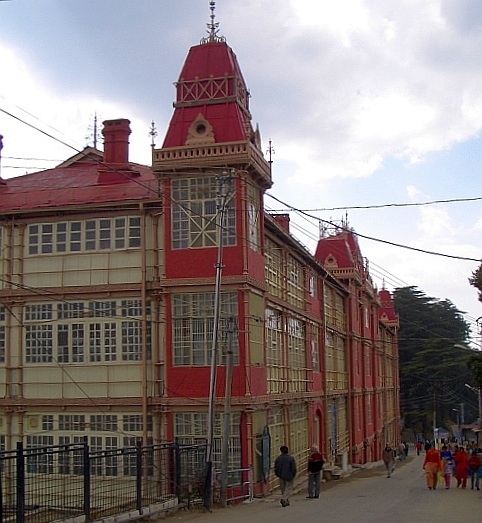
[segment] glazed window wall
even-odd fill
[[[287,445],[285,438],[283,411],[281,406],[272,406],[268,413],[268,423],[271,441],[271,456],[273,461],[279,454],[279,448],[283,445]]]
[[[173,294],[172,299],[173,360],[175,366],[207,366],[211,365],[211,359],[214,319],[215,296],[213,292],[207,293],[197,293]],[[238,312],[236,293],[221,293],[220,302],[220,317],[218,362],[222,363],[223,349],[228,341],[227,330],[227,319],[232,318],[237,318]],[[238,364],[238,347],[237,336],[234,336],[232,349],[233,353],[233,364]]]
[[[296,260],[291,256],[288,255],[287,260],[287,272],[286,276],[287,294],[287,302],[299,308],[303,308],[305,301],[305,291],[306,293],[304,278],[304,267]]]
[[[344,302],[344,298],[333,288],[328,285],[325,285],[324,290],[324,314],[326,325],[341,331],[346,331],[346,318]]]
[[[290,418],[290,437],[291,451],[300,466],[303,461],[306,461],[307,449],[309,448],[308,433],[307,406],[303,403],[299,403],[291,406],[289,414]]]
[[[116,301],[34,304],[26,305],[24,315],[25,353],[26,363],[50,363],[54,361],[61,363],[90,363],[119,361],[126,362],[142,360],[142,346],[143,342],[141,313],[142,305],[140,300],[129,299]],[[148,359],[151,357],[151,324],[148,320],[146,337]],[[150,320],[150,309],[148,305],[147,314]]]
[[[325,335],[325,362],[327,381],[327,390],[345,390],[348,386],[348,371],[346,341],[338,332],[327,329]]]
[[[307,391],[308,374],[307,369],[307,352],[306,323],[294,317],[284,315],[279,311],[272,309],[266,309],[265,316],[266,362],[268,373],[268,389],[270,393],[293,392]]]
[[[283,360],[283,335],[282,316],[280,312],[272,309],[266,309],[265,314],[266,342],[266,362],[268,370],[268,393],[279,393],[285,391],[285,382]]]
[[[307,390],[307,359],[306,348],[307,344],[306,339],[306,326],[304,322],[295,318],[287,318],[288,362],[288,390],[291,392],[303,392]]]
[[[177,441],[181,444],[202,444],[206,443],[208,416],[206,412],[185,412],[174,414],[174,435]],[[231,414],[228,461],[228,469],[240,469],[241,460],[240,421],[240,414],[235,412]],[[222,414],[215,414],[215,420],[213,434],[214,439],[213,443],[212,456],[214,467],[219,470],[221,469],[223,430],[224,423]]]
[[[259,190],[253,185],[249,183],[248,188],[248,244],[251,249],[257,252],[260,250],[260,215],[259,194]]]
[[[347,402],[345,397],[338,397],[329,400],[327,409],[328,437],[329,446],[333,461],[334,460],[343,453],[349,451],[349,439]]]
[[[199,177],[172,180],[172,230],[171,234],[172,248],[177,249],[212,247],[219,245],[218,218],[218,197],[220,189],[219,182],[214,175],[209,177]],[[224,215],[224,222],[222,227],[223,235],[223,244],[229,246],[236,244],[236,221],[234,191],[231,191],[226,202],[226,211]]]
[[[141,243],[140,217],[132,216],[90,220],[34,224],[27,226],[27,254],[33,256],[42,254],[56,254],[101,251],[109,251],[139,248]]]
[[[265,275],[269,293],[275,297],[282,298],[284,285],[283,282],[284,278],[283,263],[282,250],[275,243],[268,239],[265,240]]]

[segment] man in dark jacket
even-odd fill
[[[324,462],[323,458],[316,445],[313,445],[311,448],[310,455],[308,461],[308,494],[307,498],[319,498],[320,490],[320,481],[321,471],[323,467]]]
[[[280,502],[283,507],[289,506],[290,504],[289,500],[293,487],[294,479],[297,473],[296,464],[294,458],[289,454],[289,450],[287,446],[280,446],[280,455],[275,459],[274,468],[275,475],[280,479],[281,497]]]

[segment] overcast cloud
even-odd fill
[[[477,259],[482,257],[482,206],[480,201],[412,207],[343,210],[347,207],[479,197],[482,159],[482,10],[477,0],[344,0],[337,2],[329,0],[217,0],[216,16],[221,31],[235,52],[252,95],[251,108],[254,123],[259,123],[265,150],[271,138],[275,150],[273,172],[275,184],[270,193],[298,209],[341,209],[309,212],[322,219],[338,221],[348,213],[349,224],[360,234],[435,252]],[[132,121],[131,159],[150,164],[149,125],[154,119],[158,132],[157,143],[160,147],[173,109],[174,86],[189,48],[205,36],[210,13],[208,0],[40,0],[15,0],[0,3],[0,60],[2,64],[0,107],[78,148],[84,148],[95,111],[101,119],[125,117]],[[482,315],[476,292],[466,281],[479,263],[417,253],[360,238],[363,254],[370,259],[375,281],[391,290],[395,285],[415,285],[432,297],[451,300],[474,320]],[[31,162],[14,158],[45,158],[62,160],[75,152],[0,112],[0,132],[4,137],[2,176],[15,176],[53,163]],[[318,234],[318,223],[292,214],[293,232],[312,250]],[[267,197],[267,206],[279,210],[285,206]]]

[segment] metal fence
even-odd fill
[[[16,450],[0,452],[0,522],[33,523],[43,523],[80,517],[87,522],[131,511],[137,511],[140,516],[147,507],[157,506],[159,511],[184,503],[188,504],[202,497],[205,474],[206,445],[181,445],[177,442],[144,446],[139,443],[134,447],[119,448],[91,451],[85,438],[81,443],[31,448],[24,448],[20,442]]]

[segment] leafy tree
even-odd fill
[[[468,361],[473,352],[467,346],[470,333],[470,326],[464,319],[461,312],[448,300],[440,300],[427,296],[415,286],[396,289],[394,293],[394,305],[400,319],[399,339],[401,412],[404,419],[405,427],[430,437],[433,429],[433,414],[435,410],[437,426],[441,426],[454,417],[451,409],[463,402],[467,404],[466,416],[475,416],[475,409],[468,407],[474,403],[464,383],[472,381]]]
[[[478,299],[482,302],[482,263],[477,270],[473,272],[472,276],[469,279],[470,284],[476,288],[478,289],[479,293]]]
[[[478,353],[479,354],[474,354],[469,357],[468,362],[468,366],[472,374],[473,380],[478,388],[482,388],[482,354]]]

